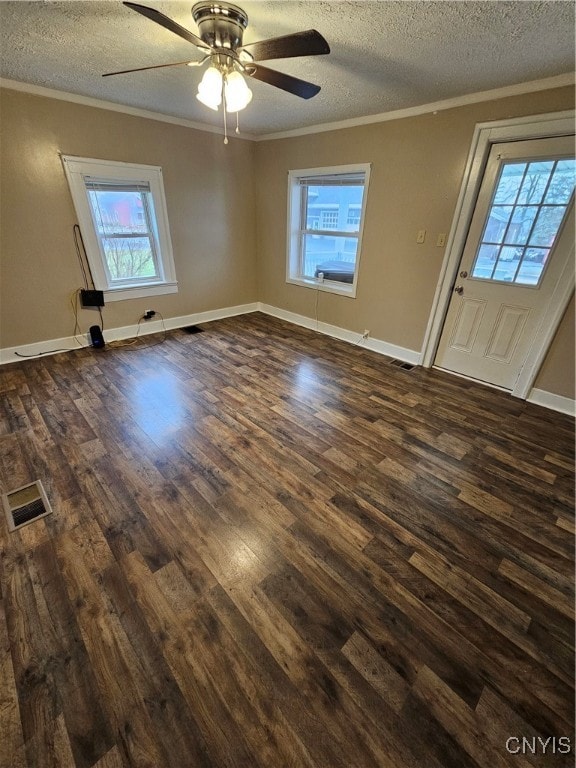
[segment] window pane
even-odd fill
[[[358,232],[359,230],[361,211],[360,206],[356,204],[357,205],[349,205],[346,223],[346,231],[351,232]]]
[[[510,163],[503,167],[493,202],[495,204],[510,204],[515,202],[524,174],[526,167],[526,163]]]
[[[320,228],[326,230],[337,230],[338,226],[339,210],[323,210],[321,213],[321,219]]]
[[[310,229],[317,228],[328,230],[334,230],[343,232],[351,230],[348,220],[350,207],[356,205],[358,209],[358,223],[361,209],[364,185],[337,185],[324,184],[322,185],[307,185],[302,188],[306,191],[306,228]],[[319,222],[318,226],[314,225],[315,220]]]
[[[349,236],[345,238],[322,235],[313,235],[305,234],[303,238],[303,267],[304,277],[312,278],[317,277],[320,272],[324,272],[324,279],[348,283],[353,283],[356,264],[358,239]]]
[[[501,250],[499,259],[492,279],[503,281],[513,281],[521,257],[523,252],[522,248],[504,246]]]
[[[555,207],[544,206],[541,209],[530,239],[530,245],[536,245],[550,247],[552,246],[565,212],[565,206],[553,206]]]
[[[543,271],[549,253],[549,249],[531,248],[527,248],[526,252],[517,276],[515,282],[519,284],[530,285],[538,285],[539,280]]]
[[[154,254],[148,236],[141,237],[105,237],[101,240],[109,272],[112,280],[135,278],[152,278],[159,277],[154,260]]]
[[[548,256],[566,212],[567,206],[574,189],[575,164],[574,159],[531,162],[527,164],[510,163],[503,165],[496,193],[488,215],[482,240],[472,268],[472,278],[511,282],[521,285],[538,285]],[[519,188],[517,199],[512,198]],[[521,172],[524,174],[520,185]],[[511,206],[503,204],[511,201]],[[504,243],[500,249],[498,243]]]
[[[150,197],[150,193],[142,191],[112,191],[90,190],[89,194],[91,205],[94,212],[94,218],[100,235],[115,233],[148,233],[148,226],[146,216],[144,196]]]
[[[499,250],[499,246],[495,245],[487,245],[483,244],[480,247],[472,272],[472,277],[481,278],[491,278],[495,263],[496,262]]]
[[[518,204],[536,204],[541,203],[551,172],[555,164],[555,161],[545,161],[541,162],[533,162],[529,164],[518,199]]]
[[[509,228],[506,234],[505,243],[510,244],[515,244],[524,245],[529,235],[538,210],[538,206],[517,206],[512,216]]]
[[[559,161],[553,176],[544,203],[567,204],[574,190],[576,179],[576,164],[574,159],[568,159]]]
[[[491,211],[486,226],[483,238],[484,242],[498,243],[502,242],[513,208],[510,206],[504,206],[494,205]]]

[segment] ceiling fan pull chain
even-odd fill
[[[240,133],[239,128],[239,111],[236,111],[236,126],[235,133],[238,134]]]
[[[224,82],[225,78],[222,78],[222,109],[224,125],[224,144],[226,145],[228,144],[227,127],[227,114],[226,99],[226,95],[224,86]]]

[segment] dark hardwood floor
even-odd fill
[[[571,419],[436,371],[398,369],[386,358],[259,314],[208,323],[200,335],[171,331],[162,345],[146,346],[163,337],[146,337],[130,347],[78,351],[0,368],[0,485],[3,492],[41,478],[55,512],[11,534],[0,520],[0,765],[4,768],[96,767],[205,768],[485,768],[574,765],[574,656],[574,425]]]

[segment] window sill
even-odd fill
[[[177,293],[178,289],[178,282],[165,282],[153,284],[128,287],[105,289],[104,293],[106,303],[128,299],[143,298],[166,294]]]
[[[336,281],[325,280],[321,281],[317,279],[295,278],[289,277],[286,281],[287,283],[299,286],[352,298],[356,298],[356,287],[354,283],[340,283]]]

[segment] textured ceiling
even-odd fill
[[[331,46],[331,55],[273,61],[266,65],[321,85],[322,91],[307,102],[263,83],[251,80],[254,100],[241,115],[241,129],[253,136],[402,109],[482,91],[574,72],[574,3],[566,2],[441,1],[437,2],[377,1],[340,2],[267,0],[244,2],[237,0],[250,17],[244,44],[313,27],[322,33]],[[222,118],[194,99],[201,71],[184,66],[102,79],[101,73],[198,57],[197,48],[119,3],[85,0],[81,2],[0,2],[0,48],[2,77],[217,126]],[[139,1],[155,8],[196,33],[190,2]]]

